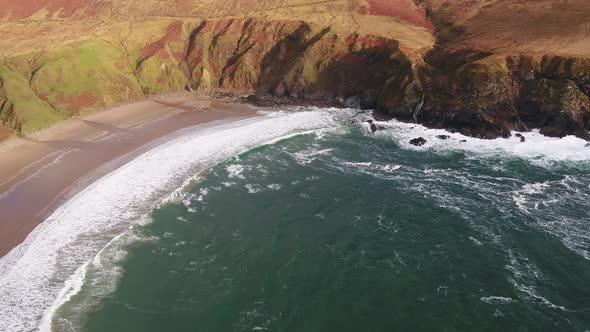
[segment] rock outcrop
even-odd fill
[[[426,144],[427,142],[427,140],[422,137],[418,137],[420,138],[411,139],[409,143],[415,146],[422,146]]]
[[[293,103],[326,104],[369,108],[397,118],[484,138],[507,137],[512,130],[524,131],[539,128],[543,134],[560,137],[572,134],[587,139],[590,126],[590,37],[585,33],[590,7],[584,0],[540,0],[530,4],[514,0],[480,1],[404,0],[264,1],[230,0],[207,2],[192,0],[162,1],[25,0],[17,2],[0,0],[0,31],[9,32],[0,44],[0,125],[18,134],[41,128],[66,117],[143,96],[182,90],[219,91],[253,96],[250,100],[262,103]],[[529,23],[524,29],[519,26],[525,17]]]
[[[561,1],[541,0],[532,3],[513,0],[485,1],[455,1],[429,0],[421,2],[428,12],[428,17],[437,27],[437,44],[425,57],[415,72],[412,99],[407,99],[405,107],[396,108],[385,107],[381,109],[405,120],[420,122],[433,127],[442,127],[468,135],[483,138],[508,137],[513,130],[524,131],[537,128],[547,135],[560,137],[572,135],[588,139],[589,118],[590,39],[587,28],[589,23],[590,3],[580,0]],[[425,97],[419,113],[412,105],[420,103],[416,97],[421,94]]]

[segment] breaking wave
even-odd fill
[[[117,266],[126,256],[125,245],[139,241],[154,241],[137,232],[135,226],[150,222],[149,214],[153,207],[165,197],[184,197],[170,193],[186,185],[194,174],[249,149],[304,133],[317,132],[319,141],[333,128],[342,128],[348,124],[338,118],[363,120],[364,114],[326,109],[314,109],[309,111],[268,113],[259,117],[192,131],[153,149],[92,184],[61,207],[33,232],[24,243],[0,260],[0,331],[50,330],[53,325],[76,327],[79,312],[92,307],[91,296],[75,296],[80,293],[108,294],[113,291],[122,272]],[[376,123],[384,129],[375,134],[375,138],[394,142],[403,149],[430,152],[437,154],[464,153],[466,159],[492,159],[495,175],[475,174],[463,169],[391,158],[366,159],[367,155],[353,157],[339,151],[339,147],[314,144],[289,155],[300,165],[313,165],[319,161],[332,170],[368,175],[396,183],[405,192],[422,195],[436,202],[442,208],[452,211],[467,221],[478,234],[467,238],[477,247],[497,246],[506,255],[508,280],[522,297],[560,311],[566,309],[542,296],[535,286],[542,278],[541,270],[523,254],[509,249],[502,227],[516,227],[511,220],[521,218],[524,224],[557,237],[570,249],[590,261],[590,229],[586,221],[568,214],[564,201],[590,198],[590,179],[564,175],[549,181],[525,180],[511,177],[502,158],[519,158],[546,171],[558,163],[583,162],[582,168],[588,169],[590,150],[584,141],[574,137],[559,139],[545,137],[536,132],[525,134],[526,143],[515,137],[507,139],[480,140],[412,124],[390,121]],[[225,187],[242,186],[251,194],[281,190],[280,183],[259,184],[247,177],[248,170],[259,166],[240,163],[239,156],[224,168],[229,179],[221,184]],[[492,305],[507,305],[518,301],[512,297],[482,296],[480,301]],[[482,214],[489,213],[476,208],[482,204],[492,206],[494,212],[503,215],[504,219]],[[422,136],[429,142],[423,147],[411,146],[409,140]],[[203,201],[212,189],[204,188],[194,195],[193,200]],[[75,300],[79,310],[72,312],[64,304]],[[385,229],[395,229],[380,220],[379,225]],[[471,192],[469,200],[456,193]],[[440,140],[438,135],[448,135],[450,139]],[[313,176],[306,181],[318,181]]]
[[[194,131],[157,147],[102,178],[78,194],[60,208],[28,236],[25,242],[0,260],[0,331],[29,331],[37,329],[43,321],[42,330],[49,330],[56,310],[81,289],[85,276],[91,270],[95,272],[106,259],[112,262],[120,260],[125,254],[119,249],[109,249],[109,244],[118,236],[125,237],[128,243],[133,236],[131,226],[140,224],[158,199],[180,186],[185,180],[199,171],[248,149],[287,135],[333,126],[335,122],[329,111],[316,110],[303,112],[274,114],[230,123]],[[96,255],[102,251],[105,255]]]

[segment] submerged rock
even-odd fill
[[[422,137],[417,138],[413,139],[410,142],[410,144],[417,146],[422,146],[426,144],[427,142],[427,140]]]
[[[369,123],[370,127],[370,132],[373,133],[377,132],[378,131],[378,127],[376,125],[373,120],[368,120],[367,123]]]
[[[442,140],[446,140],[450,139],[450,136],[448,135],[438,135],[437,138]]]
[[[518,138],[520,138],[520,142],[525,142],[526,140],[526,139],[522,134],[518,133],[517,132],[514,136]]]

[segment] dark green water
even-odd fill
[[[354,125],[332,132],[299,136],[261,147],[214,167],[189,186],[177,201],[163,205],[152,213],[153,222],[141,227],[140,234],[153,240],[137,242],[128,248],[129,254],[121,264],[124,273],[115,291],[104,298],[87,317],[85,331],[541,331],[590,331],[590,209],[590,163],[586,161],[545,161],[502,152],[480,153],[477,146],[467,149],[410,149],[398,142],[396,134],[386,132],[372,137]]]

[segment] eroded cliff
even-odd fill
[[[67,2],[26,0],[20,4],[1,4],[2,30],[14,33],[2,43],[0,74],[0,135],[9,131],[23,133],[46,126],[65,117],[147,95],[180,90],[222,91],[255,96],[254,101],[353,105],[373,109],[402,119],[455,130],[469,135],[490,138],[509,135],[510,131],[540,128],[546,135],[561,136],[572,134],[587,138],[590,127],[589,93],[590,89],[590,41],[584,29],[589,24],[580,11],[590,13],[590,6],[577,0],[563,1],[544,0],[531,4],[511,0],[481,1],[342,0],[314,2],[310,1],[237,1],[213,2],[188,0],[165,4],[161,2],[91,1]],[[517,24],[531,18],[525,28],[518,29]],[[511,10],[501,15],[502,8]]]
[[[546,1],[526,2],[509,0],[495,1],[446,1],[433,0],[425,2],[429,19],[437,25],[437,44],[424,58],[424,63],[417,75],[420,85],[415,88],[425,95],[424,109],[418,114],[409,108],[392,110],[395,115],[405,118],[412,117],[428,125],[446,127],[469,135],[490,138],[509,135],[512,130],[524,131],[537,128],[546,135],[561,137],[572,134],[587,139],[590,126],[590,117],[588,99],[588,81],[590,73],[590,45],[588,29],[590,22],[587,15],[590,11],[590,4],[583,1]]]

